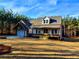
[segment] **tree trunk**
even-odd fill
[[[3,34],[4,24],[3,20],[1,23],[1,34]]]

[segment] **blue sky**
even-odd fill
[[[0,0],[0,8],[8,9],[6,10],[12,9],[14,13],[17,13],[25,15],[30,17],[37,18],[35,17],[48,16],[63,16],[70,15],[75,17],[79,16],[79,0]]]

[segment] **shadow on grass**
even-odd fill
[[[54,56],[79,56],[79,51],[70,51],[70,50],[48,50],[48,49],[40,49],[40,48],[35,48],[35,49],[34,48],[31,48],[31,49],[26,49],[26,50],[25,49],[14,49],[14,51],[24,51],[27,52],[30,51],[30,52],[38,52],[39,51],[39,52],[56,52],[56,53],[65,53],[65,54],[43,54],[43,55],[52,55],[53,56],[54,55]],[[20,55],[24,55],[24,54],[27,55],[26,53],[21,53]],[[13,55],[19,55],[15,53]],[[40,55],[42,55],[41,53]],[[29,54],[28,54],[29,55]],[[33,55],[33,54],[32,54]],[[38,54],[39,55],[39,54]]]
[[[69,38],[63,37],[62,39],[54,38],[48,38],[51,40],[55,40],[60,41],[58,40],[62,41],[73,42],[79,42],[79,39]]]
[[[79,42],[79,39],[67,38],[64,37],[63,36],[62,41],[73,42]]]
[[[75,53],[76,51],[74,52],[73,52],[69,50],[51,50],[40,48],[31,48],[29,49],[13,49],[13,51],[25,51],[29,52],[27,51],[34,52],[39,52],[37,51],[42,52],[56,52],[69,53]],[[79,52],[78,50],[77,53],[79,53]]]
[[[3,56],[5,57],[1,56],[0,57],[0,58],[4,58],[9,59],[7,58],[12,59],[79,59],[79,58],[68,58],[56,57],[26,57],[22,56],[24,57],[20,56]]]

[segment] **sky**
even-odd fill
[[[67,15],[74,16],[75,17],[79,16],[79,0],[0,0],[0,8],[5,8],[3,9],[10,10],[10,8],[13,12],[14,13],[22,14],[23,15],[34,18],[38,17],[47,16],[63,16],[63,17]]]

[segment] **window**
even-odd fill
[[[37,28],[36,30],[36,35],[37,33]]]
[[[46,23],[48,23],[48,20],[46,20]]]
[[[54,19],[50,19],[50,23],[56,23],[58,21]]]
[[[48,33],[48,29],[44,29],[44,33]]]
[[[44,22],[45,24],[45,20],[43,20]]]
[[[52,34],[54,34],[54,29],[52,29]]]
[[[36,34],[36,29],[33,29],[33,34]]]
[[[38,32],[40,35],[40,30]]]
[[[57,29],[55,29],[55,33],[57,34]]]
[[[43,20],[44,24],[47,24],[48,22],[48,20]]]

